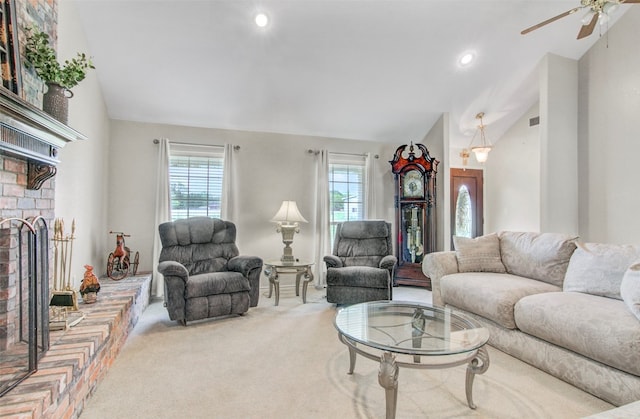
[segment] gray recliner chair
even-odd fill
[[[391,224],[384,221],[351,221],[338,224],[336,229],[333,250],[333,254],[323,257],[327,267],[327,302],[339,304],[351,304],[369,301],[382,300],[392,300],[392,285],[393,271],[398,260],[393,254],[391,228]]]
[[[159,225],[159,233],[162,244],[162,249],[159,259],[158,272],[164,276],[165,288],[165,304],[171,320],[176,320],[185,325],[190,321],[225,315],[246,313],[250,307],[257,306],[259,298],[259,280],[263,263],[261,258],[249,256],[239,256],[239,251],[235,243],[236,235],[236,226],[230,222],[207,217],[194,217],[165,223]]]

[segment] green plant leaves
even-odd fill
[[[83,53],[78,53],[76,57],[70,60],[65,60],[63,67],[57,60],[55,51],[50,44],[49,35],[41,31],[34,27],[26,28],[27,40],[25,47],[25,57],[28,63],[36,72],[41,79],[47,83],[55,83],[65,88],[69,89],[75,86],[86,77],[88,69],[95,69],[90,57]]]

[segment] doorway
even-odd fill
[[[451,236],[457,235],[471,238],[483,235],[483,171],[474,169],[454,169],[452,168],[450,172],[451,176],[451,207]]]

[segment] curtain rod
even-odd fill
[[[168,141],[172,144],[184,145],[191,146],[203,146],[220,147],[224,147],[224,145],[214,145],[206,144],[186,143],[184,142]],[[238,145],[234,145],[233,148],[236,151],[240,150],[241,147]],[[153,139],[153,143],[155,144],[159,144],[160,140],[158,139]]]
[[[368,153],[354,153],[334,152],[328,152],[331,154],[343,155],[352,156],[361,156],[365,157]],[[309,149],[306,151],[310,154],[318,155],[320,152],[319,150]],[[373,156],[375,159],[379,159],[379,154],[378,156],[377,154]]]

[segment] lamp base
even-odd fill
[[[300,229],[296,223],[292,225],[284,225],[280,224],[279,228],[282,234],[282,240],[285,245],[281,259],[281,261],[287,263],[292,263],[296,261],[292,253],[291,245],[293,241],[294,234]]]

